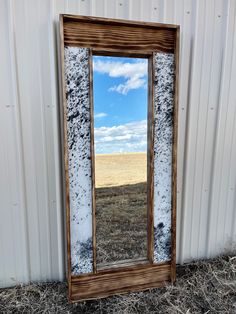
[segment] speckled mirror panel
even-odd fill
[[[171,260],[171,207],[172,185],[172,151],[173,129],[174,85],[174,54],[160,53],[155,53],[154,56],[154,134],[154,262],[157,263]]]
[[[71,47],[65,47],[65,75],[66,97],[67,105],[66,109],[67,129],[68,154],[69,190],[70,214],[71,254],[71,269],[72,275],[76,275],[89,273],[93,271],[92,227],[92,197],[91,174],[91,161],[90,138],[90,112],[89,89],[89,49],[85,48]]]

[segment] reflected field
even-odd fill
[[[105,187],[125,185],[134,184],[148,181],[147,180],[147,154],[143,152],[137,153],[126,153],[104,154],[98,154],[95,156],[96,182],[96,188]]]
[[[147,210],[146,163],[146,153],[130,153],[126,154],[115,154],[97,155],[95,160],[96,170],[96,220],[97,242],[97,264],[106,263],[118,261],[118,260],[137,259],[141,257],[146,258],[147,250]]]
[[[134,261],[147,258],[147,147],[148,101],[148,60],[143,58],[100,56],[94,55],[93,60],[93,94],[94,106],[93,110],[94,130],[95,192],[96,224],[96,261],[99,268],[110,267],[110,263],[122,263],[128,260]]]

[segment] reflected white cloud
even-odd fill
[[[102,118],[107,117],[107,113],[101,112],[102,113],[98,113],[94,114],[94,118],[97,119],[98,119]]]
[[[97,154],[117,153],[126,152],[142,152],[146,151],[147,147],[147,120],[138,121],[116,126],[108,127],[100,127],[94,129],[95,135],[95,150]]]
[[[125,82],[121,84],[115,85],[109,88],[109,91],[114,91],[125,95],[131,90],[146,87],[147,78],[146,80],[147,72],[147,60],[143,59],[145,60],[139,61],[134,63],[114,61],[105,61],[97,60],[93,62],[93,70],[103,74],[107,74],[111,77],[117,78],[122,76],[125,80]]]

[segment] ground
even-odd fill
[[[141,258],[145,259],[147,256],[147,187],[146,183],[147,171],[147,160],[146,153],[122,153],[118,154],[108,154],[96,155],[95,164],[96,200],[96,219],[97,249],[97,264],[124,260]]]
[[[95,179],[97,188],[133,184],[147,181],[147,153],[128,153],[106,154],[100,154],[96,155],[95,160]]]
[[[175,285],[167,285],[162,288],[136,293],[129,293],[99,300],[89,301],[70,305],[67,300],[67,284],[58,282],[26,285],[0,290],[0,312],[5,314],[12,313],[89,313],[122,313],[126,314],[141,313],[159,313],[163,314],[174,313],[196,314],[205,313],[236,313],[236,257],[225,256],[212,260],[195,262],[182,266],[177,266],[177,280]],[[146,220],[145,204],[146,200],[145,191],[145,155],[139,154],[119,154],[110,158],[108,168],[105,154],[99,159],[100,165],[97,169],[102,169],[97,175],[98,181],[97,192],[99,196],[97,200],[98,212],[98,239],[100,243],[100,261],[110,261],[115,260],[117,255],[126,258],[136,258],[144,254],[146,250],[145,234]],[[126,168],[121,169],[116,165],[125,164]],[[127,176],[127,171],[133,174]],[[106,172],[107,176],[100,176]],[[107,238],[108,233],[112,238]],[[127,237],[131,241],[126,241]]]
[[[105,263],[120,260],[143,258],[143,259],[147,258],[147,202],[146,183],[136,183],[138,184],[127,185],[105,188],[96,189],[96,223],[97,245],[97,263]]]
[[[98,300],[83,302],[75,304],[69,304],[67,300],[67,287],[66,283],[61,283],[33,284],[25,286],[17,286],[12,288],[0,290],[0,313],[51,313],[94,313],[122,313],[126,314],[139,313],[180,313],[191,314],[206,313],[210,314],[221,313],[236,313],[236,256],[232,257],[226,256],[212,260],[204,261],[199,261],[183,266],[177,266],[177,280],[175,285],[169,285],[163,288],[149,290],[144,292],[126,294]]]

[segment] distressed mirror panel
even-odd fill
[[[154,263],[169,261],[171,258],[171,212],[172,206],[171,202],[172,198],[172,156],[173,134],[173,120],[174,98],[174,54],[160,53],[154,53]]]
[[[94,122],[95,158],[96,217],[96,230],[97,264],[99,268],[112,262],[122,262],[130,260],[147,260],[147,254],[147,106],[147,100],[148,60],[143,58],[111,57],[93,56],[93,63]]]
[[[92,198],[91,175],[90,118],[89,81],[89,49],[85,48],[71,47],[65,47],[64,53],[65,57],[65,77],[66,99],[66,118],[67,140],[68,167],[69,185],[70,230],[71,262],[71,273],[74,275],[89,273],[93,271],[92,228]]]

